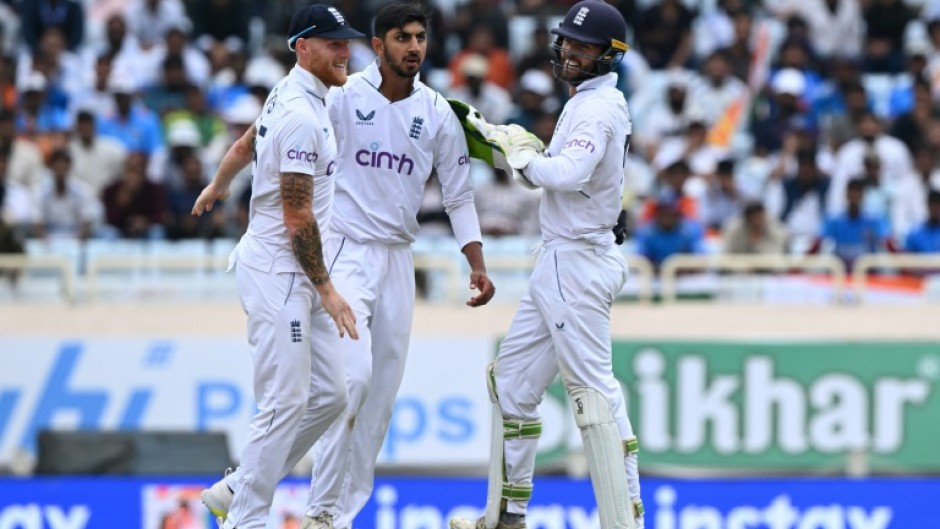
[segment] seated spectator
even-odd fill
[[[722,230],[722,249],[725,254],[767,254],[778,255],[786,253],[787,235],[785,228],[775,219],[767,215],[764,205],[758,202],[753,202],[746,206],[742,214],[729,220]]]
[[[700,217],[698,199],[687,194],[686,186],[690,176],[689,165],[683,160],[678,160],[659,172],[650,197],[645,201],[640,217],[640,221],[651,221],[655,216],[661,201],[667,197],[676,202],[683,219],[697,221]]]
[[[928,216],[926,221],[921,225],[913,230],[907,235],[904,247],[905,251],[913,253],[940,253],[940,191],[932,190],[927,197],[927,204]]]
[[[769,213],[782,221],[792,237],[793,249],[801,254],[815,241],[822,229],[826,216],[825,204],[829,188],[829,177],[819,170],[816,160],[817,154],[811,150],[802,150],[797,153],[797,169],[794,177],[781,181],[776,179],[768,187],[765,202]]]
[[[108,235],[135,239],[162,239],[165,233],[164,224],[166,205],[165,194],[163,186],[149,181],[146,177],[146,157],[142,153],[134,152],[127,157],[121,178],[104,190],[104,203],[106,219],[111,231]]]
[[[692,35],[693,14],[680,0],[664,0],[651,5],[640,13],[638,22],[637,45],[652,69],[663,69],[673,67],[687,67],[691,61],[693,48]]]
[[[475,203],[482,233],[491,236],[518,235],[532,235],[538,233],[538,221],[539,193],[528,190],[514,183],[509,175],[502,171],[492,170],[493,180],[477,187],[475,191]]]
[[[842,106],[820,111],[819,122],[824,136],[828,141],[828,146],[833,152],[837,152],[841,147],[858,136],[858,124],[864,115],[872,112],[871,103],[866,90],[860,81],[852,81],[840,86],[839,91]]]
[[[829,217],[824,226],[821,236],[810,249],[808,253],[817,253],[826,242],[832,247],[832,252],[851,270],[853,262],[863,254],[895,250],[891,240],[888,225],[884,218],[867,215],[863,212],[862,204],[866,183],[860,180],[850,180],[845,191],[847,207],[844,213]]]
[[[110,90],[109,83],[112,72],[112,60],[110,55],[104,54],[95,59],[93,70],[94,74],[69,102],[69,112],[73,117],[81,110],[91,111],[97,117],[110,116],[114,111],[114,97]]]
[[[719,160],[724,157],[725,153],[723,149],[717,148],[708,143],[708,124],[699,116],[692,116],[685,132],[682,136],[668,138],[662,142],[652,163],[655,168],[660,169],[666,167],[679,160],[684,160],[688,165],[692,173],[696,178],[693,182],[697,181],[700,188],[702,178],[713,173]]]
[[[9,145],[0,144],[0,196],[0,222],[10,231],[16,232],[19,238],[24,238],[33,228],[36,218],[34,195],[29,188],[11,178],[11,150]]]
[[[891,126],[890,134],[904,143],[912,153],[916,148],[918,143],[926,136],[930,121],[937,119],[937,113],[934,109],[934,103],[930,83],[922,78],[916,78],[913,83],[913,102],[911,108],[897,117]]]
[[[168,188],[168,213],[166,221],[166,230],[167,238],[172,240],[187,239],[211,239],[222,236],[225,224],[225,209],[220,207],[211,210],[198,217],[191,214],[192,207],[205,185],[205,178],[202,163],[195,154],[184,155],[180,163],[181,171],[181,183],[177,188]]]
[[[744,82],[734,76],[732,72],[730,60],[727,54],[720,50],[711,53],[706,59],[701,70],[701,76],[696,79],[690,88],[692,100],[701,103],[701,117],[710,125],[717,123],[735,102],[747,96],[749,91]]]
[[[866,3],[863,13],[866,28],[863,52],[866,72],[898,74],[904,67],[903,40],[907,26],[914,17],[909,7],[901,0],[874,0]]]
[[[37,49],[42,35],[50,28],[59,28],[65,36],[68,49],[75,51],[82,42],[84,36],[85,22],[82,2],[74,0],[31,0],[22,3],[21,20],[21,33],[28,47],[33,50]]]
[[[142,99],[145,106],[160,116],[164,116],[170,112],[182,109],[184,105],[184,96],[186,88],[190,85],[186,73],[182,57],[178,55],[168,55],[163,59],[160,79],[157,84],[146,89],[143,94]]]
[[[33,143],[17,136],[16,132],[15,117],[11,111],[0,111],[0,150],[9,150],[8,171],[8,180],[19,183],[31,192],[37,191],[42,181],[44,166],[42,155],[37,146]]]
[[[38,72],[32,72],[19,88],[21,93],[20,110],[16,118],[17,131],[19,135],[38,141],[45,134],[70,128],[71,123],[68,115],[64,109],[47,104],[47,90],[48,84],[44,75]]]
[[[664,100],[653,103],[649,109],[640,110],[634,127],[633,142],[636,146],[645,156],[647,160],[654,160],[660,145],[665,141],[671,138],[682,138],[689,125],[690,105],[688,96],[688,81],[684,75],[676,73],[669,76]]]
[[[704,252],[703,240],[704,234],[700,224],[683,218],[679,202],[673,198],[663,198],[656,202],[654,217],[652,221],[641,226],[635,235],[636,252],[650,260],[657,270],[668,257],[675,254],[696,254]]]
[[[493,30],[486,26],[479,25],[474,27],[470,34],[467,46],[455,55],[448,66],[452,76],[451,85],[455,87],[463,85],[465,80],[461,67],[462,62],[467,58],[476,55],[481,55],[487,59],[489,66],[486,76],[486,80],[496,84],[508,91],[513,89],[513,84],[516,78],[513,64],[507,49],[498,45],[494,41]]]
[[[115,111],[99,120],[98,125],[99,133],[103,136],[115,138],[123,144],[128,151],[140,152],[150,156],[163,147],[163,135],[160,122],[156,114],[137,101],[137,85],[132,79],[116,73],[112,75],[109,86],[115,100]]]
[[[488,122],[494,124],[504,124],[513,107],[511,96],[507,91],[498,85],[486,79],[489,68],[489,62],[484,56],[476,54],[466,56],[461,62],[459,68],[465,82],[461,85],[454,85],[449,92],[449,96],[467,103],[479,110]]]
[[[50,154],[48,164],[51,177],[45,183],[39,195],[38,208],[39,215],[36,233],[38,237],[86,239],[92,235],[95,225],[100,217],[100,203],[93,195],[88,186],[72,177],[72,158],[66,149],[57,149]]]
[[[131,0],[125,9],[129,32],[136,37],[144,49],[149,49],[158,45],[167,31],[184,23],[188,24],[185,8],[181,0]]]
[[[195,0],[190,7],[194,26],[194,35],[201,48],[208,49],[215,42],[227,42],[234,41],[244,45],[248,44],[249,30],[249,18],[250,14],[248,3],[243,0]]]
[[[75,136],[69,143],[69,152],[72,158],[73,174],[76,179],[88,185],[95,197],[100,199],[104,189],[118,178],[123,167],[127,152],[123,145],[115,139],[98,135],[96,130],[95,117],[90,111],[82,111],[77,114]]]
[[[734,172],[734,162],[730,160],[722,160],[718,164],[715,172],[710,181],[701,201],[701,220],[706,228],[720,231],[723,225],[730,219],[738,215],[741,208],[741,201],[735,185]]]
[[[79,92],[86,80],[85,66],[78,55],[66,49],[65,37],[59,28],[48,28],[41,38],[39,48],[31,54],[25,51],[21,53],[18,59],[16,77],[18,84],[23,84],[32,73],[40,73],[46,78],[46,104],[59,109],[66,109],[72,97]]]
[[[754,118],[751,123],[751,131],[754,137],[754,143],[772,152],[780,150],[783,144],[783,139],[786,133],[797,125],[806,123],[808,108],[802,99],[806,93],[807,85],[806,77],[801,71],[791,68],[784,68],[775,74],[770,83],[770,95],[767,101],[757,104],[754,111]]]
[[[518,105],[505,122],[517,124],[530,131],[534,128],[535,123],[541,114],[554,111],[557,107],[558,101],[554,96],[555,90],[555,84],[552,76],[541,70],[533,69],[522,75],[519,81],[517,101]]]

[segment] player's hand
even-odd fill
[[[211,211],[216,201],[226,200],[230,193],[228,186],[223,187],[218,185],[213,181],[204,188],[197,199],[192,209],[191,214],[197,216],[201,216],[203,212]]]
[[[512,124],[510,125],[499,125],[491,128],[488,132],[486,139],[495,143],[499,146],[508,157],[514,152],[520,150],[531,150],[537,152],[543,151],[545,147],[543,142],[536,136],[519,125]]]
[[[612,230],[614,234],[616,244],[621,245],[625,242],[627,227],[627,214],[626,210],[621,210],[616,223]]]
[[[470,298],[466,303],[468,306],[475,307],[485,305],[491,300],[495,293],[495,288],[492,282],[488,277],[485,271],[472,271],[470,275],[470,289],[480,291],[477,295]]]
[[[345,299],[334,289],[332,289],[324,295],[322,291],[320,296],[322,306],[332,318],[337,328],[340,337],[343,338],[347,332],[353,340],[358,340],[359,336],[356,326],[356,319],[351,307]]]

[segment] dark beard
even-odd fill
[[[393,63],[387,52],[382,56],[385,63],[394,73],[400,77],[405,78],[414,78],[420,71],[420,60],[418,69],[413,73],[406,71],[401,65]]]

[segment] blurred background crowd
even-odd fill
[[[619,85],[630,103],[634,122],[623,204],[629,213],[630,249],[658,265],[673,253],[834,253],[848,265],[860,254],[879,252],[940,252],[940,0],[610,0],[628,19],[631,49],[618,69]],[[255,119],[269,90],[294,64],[285,33],[293,10],[306,2],[289,0],[0,0],[0,253],[22,252],[27,239],[203,239],[239,237],[247,223],[250,174],[238,176],[227,204],[198,219],[188,213],[229,146]],[[446,95],[470,102],[493,123],[519,123],[548,142],[568,90],[552,76],[549,32],[573,2],[565,0],[423,0],[432,17],[423,81]],[[476,202],[485,236],[538,236],[538,193],[524,190],[487,167],[475,164]],[[342,0],[335,3],[356,28],[370,34],[372,15],[388,1]],[[448,230],[433,177],[419,218],[428,234]],[[354,42],[350,71],[362,70],[374,57],[367,40]]]

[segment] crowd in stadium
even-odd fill
[[[620,66],[620,85],[630,103],[634,128],[625,178],[624,208],[629,212],[631,245],[657,265],[673,253],[835,253],[848,264],[864,252],[940,252],[940,2],[893,0],[611,0],[631,24],[630,51]],[[0,0],[0,103],[0,252],[20,252],[25,238],[86,238],[189,239],[239,236],[246,226],[250,175],[239,175],[227,205],[197,219],[188,212],[229,146],[257,117],[268,91],[294,63],[285,43],[289,15],[301,3],[282,0]],[[518,123],[548,143],[568,91],[552,74],[549,30],[573,2],[562,0],[424,0],[433,16],[422,80],[447,96],[470,102],[493,123]],[[485,235],[537,235],[538,196],[484,166],[475,166],[476,202]],[[371,16],[387,1],[337,1],[353,27],[369,34]],[[433,178],[420,220],[431,230],[443,217]],[[374,59],[368,40],[355,41],[351,70],[358,71]]]

